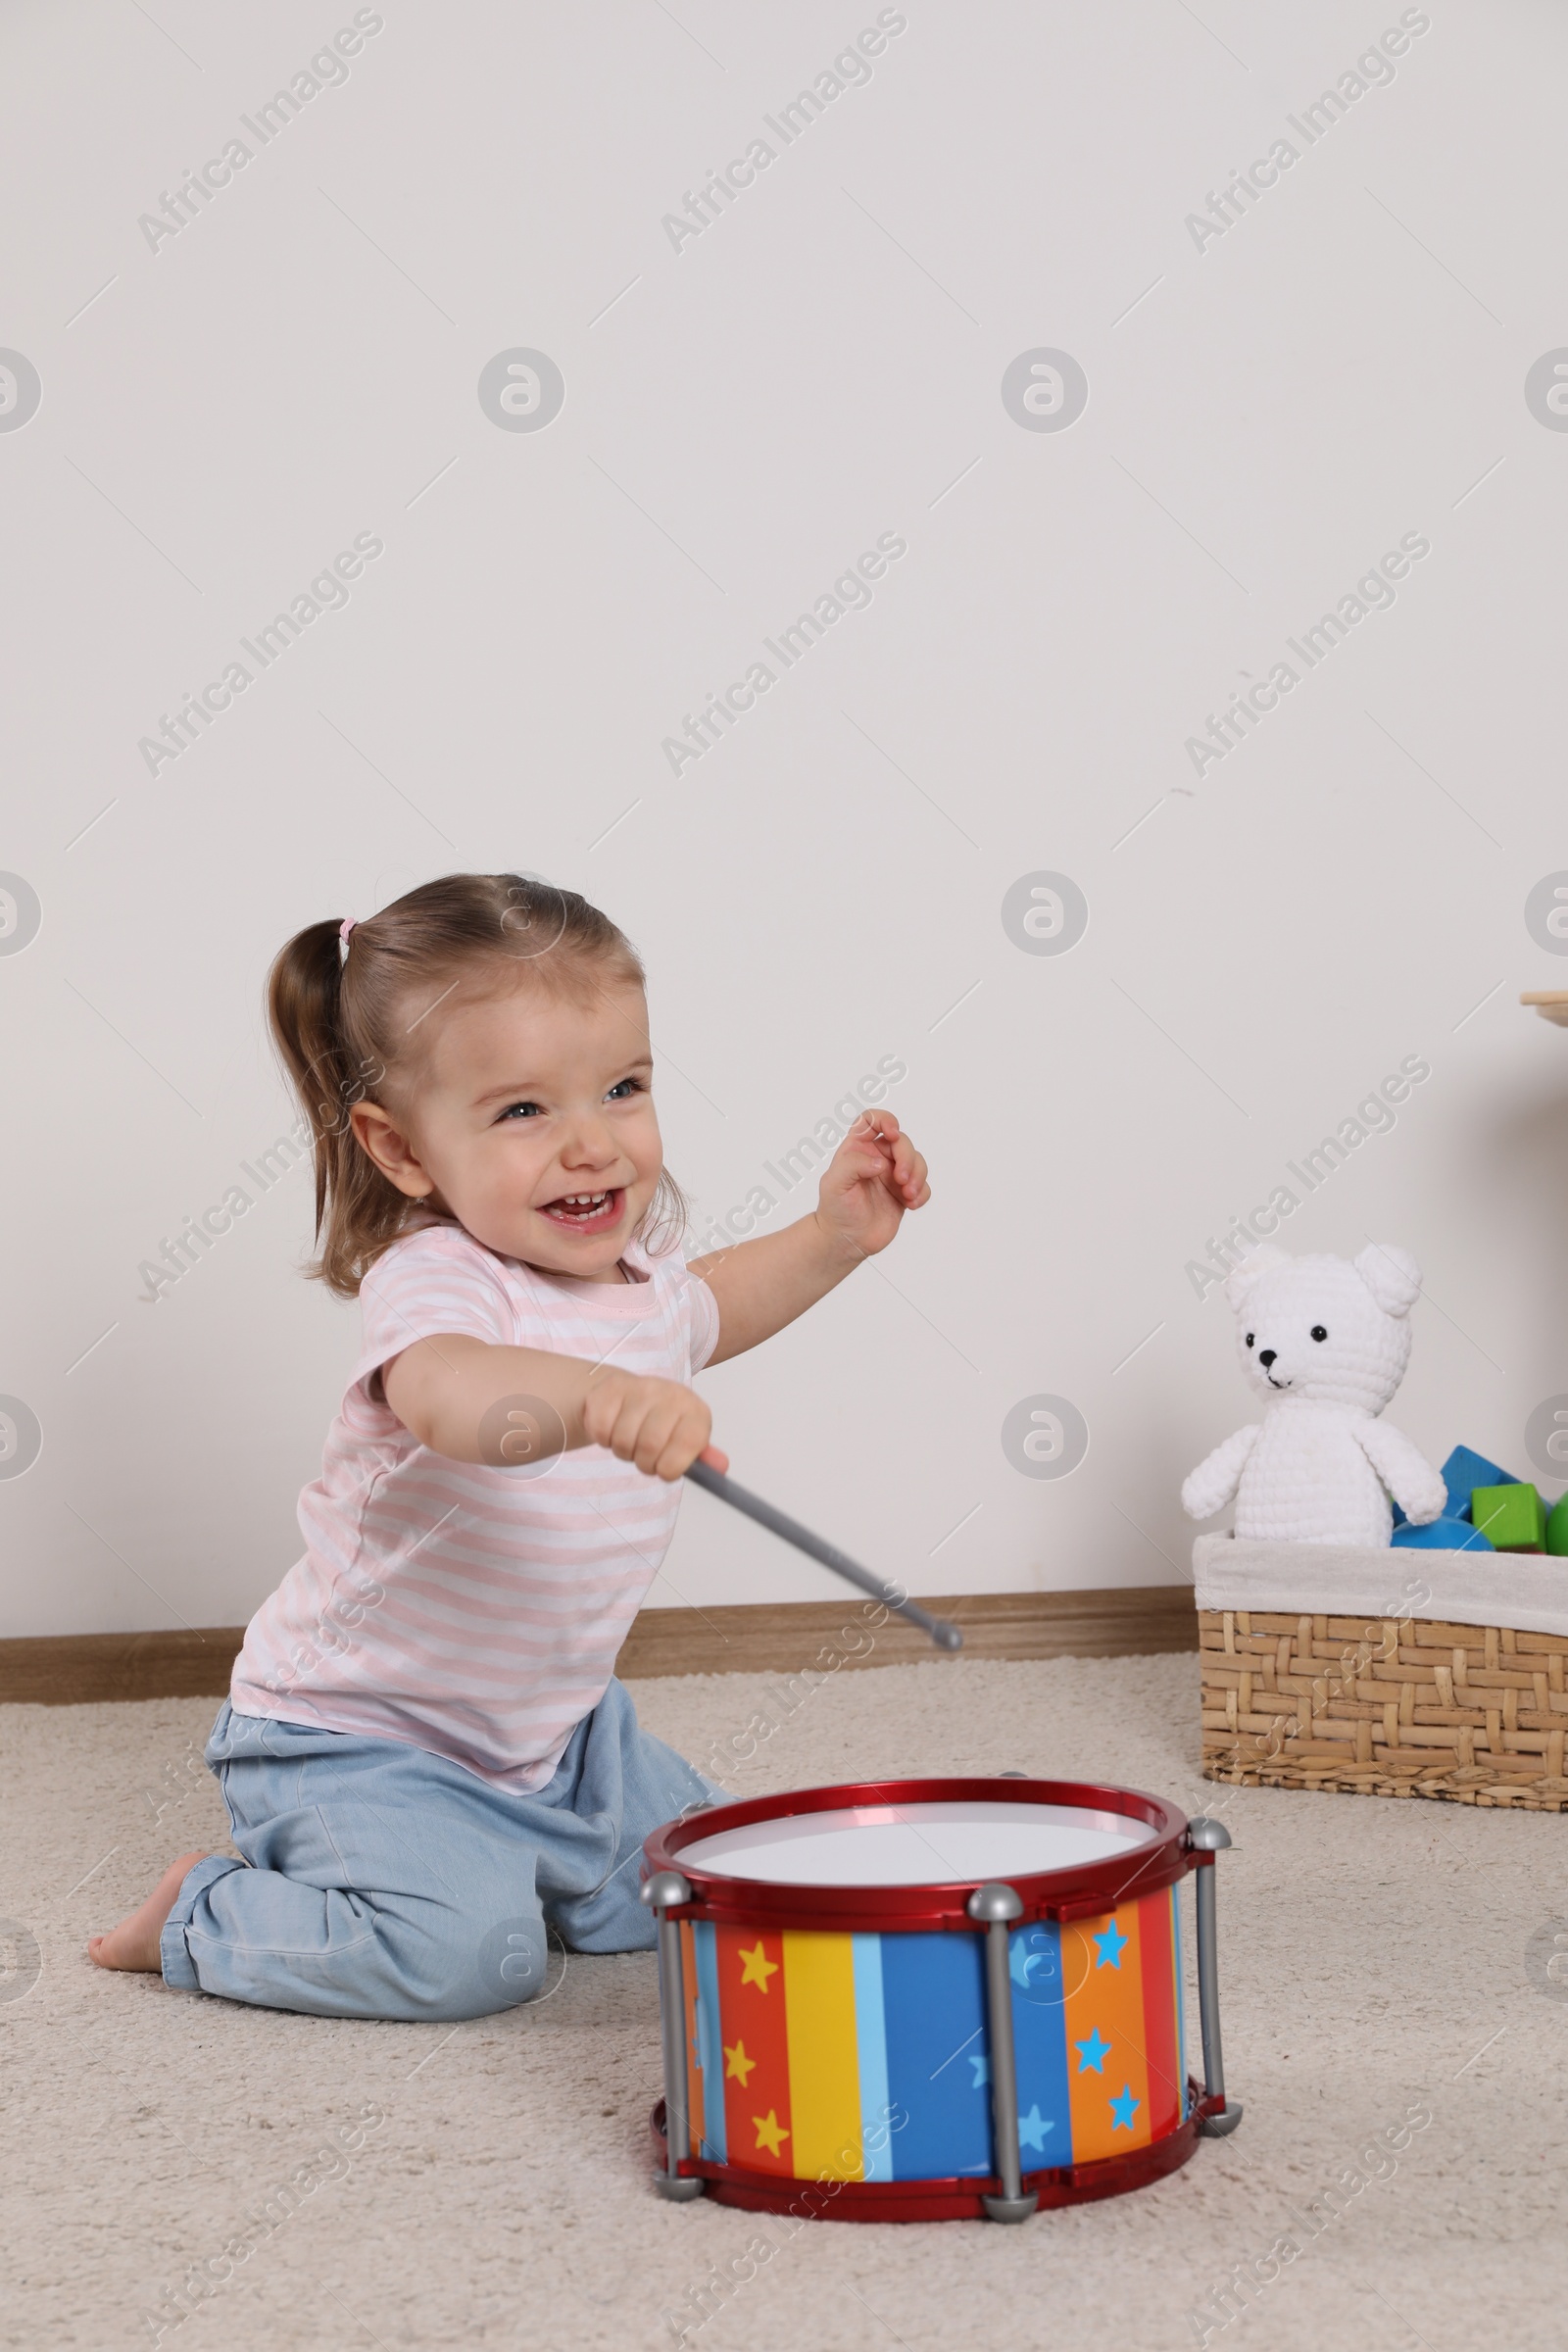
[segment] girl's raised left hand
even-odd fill
[[[880,1252],[893,1240],[906,1210],[921,1207],[930,1198],[926,1163],[890,1110],[868,1109],[862,1113],[839,1148],[820,1181],[816,1220],[835,1249],[857,1258]]]

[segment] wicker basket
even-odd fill
[[[1488,1806],[1562,1812],[1568,1804],[1563,1746],[1568,1727],[1568,1635],[1412,1617],[1388,1618],[1200,1608],[1203,1773],[1219,1782],[1408,1797],[1418,1795]]]

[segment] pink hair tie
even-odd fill
[[[358,918],[349,917],[345,919],[340,926],[339,935],[340,943],[347,945],[351,932],[356,926]]]

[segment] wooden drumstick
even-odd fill
[[[957,1626],[935,1617],[825,1541],[700,1458],[684,1474],[695,1484],[723,1500],[883,1603],[890,1610],[922,1629],[938,1646],[951,1652],[962,1648],[963,1637]]]

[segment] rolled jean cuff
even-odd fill
[[[199,1981],[187,1948],[186,1932],[197,1903],[209,1886],[224,1874],[247,1866],[233,1857],[213,1855],[195,1864],[182,1882],[173,1906],[161,1934],[160,1958],[164,1982],[175,1989],[200,1990]]]

